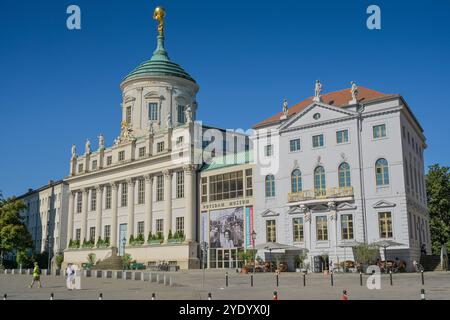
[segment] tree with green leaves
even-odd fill
[[[25,251],[28,249],[33,247],[33,243],[32,238],[25,225],[19,212],[27,207],[22,201],[13,197],[6,199],[0,198],[0,266],[3,262],[3,257],[5,253],[17,251]]]
[[[439,255],[442,245],[445,244],[448,252],[450,249],[450,167],[441,166],[435,163],[434,165],[430,166],[426,178],[427,200],[430,219],[430,229],[433,254]]]

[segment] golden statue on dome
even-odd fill
[[[153,19],[160,21],[159,22],[158,28],[159,36],[164,36],[164,18],[166,13],[164,8],[160,6],[159,6],[155,8],[154,12]]]

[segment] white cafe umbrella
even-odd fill
[[[258,250],[261,249],[265,250],[269,250],[269,259],[271,259],[271,251],[274,250],[304,250],[301,248],[290,245],[282,244],[274,242],[267,242],[265,243],[259,244],[254,246],[254,248]]]
[[[339,247],[344,248],[344,271],[345,269],[346,253],[346,249],[348,248],[352,248],[356,247],[362,243],[355,240],[349,240],[347,241],[342,241]]]
[[[376,246],[381,247],[384,249],[384,255],[386,266],[386,273],[387,271],[387,261],[386,248],[388,247],[397,246],[401,246],[405,244],[400,243],[390,240],[380,240],[372,243],[372,245]]]

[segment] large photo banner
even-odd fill
[[[243,247],[244,243],[243,228],[243,207],[237,207],[211,211],[210,214],[210,248],[232,248]]]
[[[254,229],[253,224],[253,207],[246,207],[245,210],[245,235],[246,233],[245,241],[245,245],[247,248],[253,245],[253,240],[251,236],[251,232],[252,233]]]

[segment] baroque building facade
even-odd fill
[[[21,213],[24,222],[31,235],[34,245],[34,251],[38,253],[49,252],[51,260],[56,254],[61,254],[66,247],[67,231],[67,220],[69,188],[67,183],[60,181],[50,181],[48,184],[37,189],[29,189],[28,192],[18,197],[19,200],[22,200],[26,207]]]
[[[337,263],[354,259],[352,245],[359,243],[374,243],[381,240],[388,240],[400,244],[387,248],[387,260],[401,259],[407,261],[407,269],[412,269],[414,259],[419,262],[422,245],[429,254],[431,250],[429,222],[426,199],[423,152],[426,147],[423,130],[403,97],[397,94],[385,94],[353,84],[352,88],[321,95],[321,82],[317,82],[316,95],[288,108],[286,102],[283,111],[255,125],[255,176],[255,227],[257,234],[257,243],[276,242],[291,245],[308,250],[308,261],[313,270],[319,268],[320,257],[328,256],[330,262]]]

